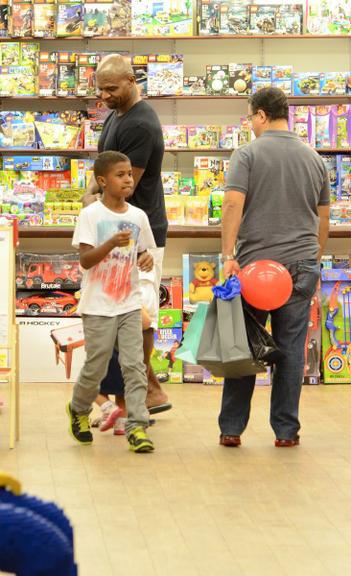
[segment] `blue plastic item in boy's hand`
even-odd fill
[[[218,298],[222,300],[231,300],[240,295],[241,289],[241,285],[238,276],[234,275],[227,279],[223,285],[218,285],[213,287],[212,290],[214,294],[215,298]]]

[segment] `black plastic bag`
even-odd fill
[[[244,304],[243,308],[246,330],[249,345],[253,356],[256,361],[261,361],[268,365],[272,365],[283,356],[283,354],[276,344],[273,338],[263,325],[261,325],[257,319],[249,309]]]

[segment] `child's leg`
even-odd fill
[[[72,410],[78,414],[90,414],[92,403],[96,398],[101,380],[103,379],[106,373],[116,339],[118,321],[116,317],[104,317],[85,315],[82,318],[84,327],[85,341],[86,359],[74,387],[71,405]]]
[[[136,427],[146,428],[149,422],[148,413],[145,402],[146,398],[147,388],[146,370],[144,362],[143,343],[141,324],[141,311],[137,310],[120,316],[117,336],[119,355],[119,360],[125,384],[125,397],[128,419],[126,425],[126,433],[129,434],[132,429]]]

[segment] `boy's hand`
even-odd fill
[[[131,235],[131,231],[129,230],[124,230],[126,231],[119,232],[114,235],[110,238],[110,241],[113,247],[125,247],[129,245]]]
[[[141,271],[146,272],[150,272],[153,268],[153,257],[149,252],[145,251],[139,255],[137,261],[138,267]]]

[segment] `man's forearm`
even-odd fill
[[[222,210],[222,252],[223,256],[233,254],[238,234],[241,222],[243,205],[242,202],[238,203],[231,201],[225,197]]]
[[[329,235],[329,216],[330,210],[329,206],[319,206],[318,208],[319,220],[319,236],[318,234],[319,250],[318,259],[320,259],[324,252]]]

